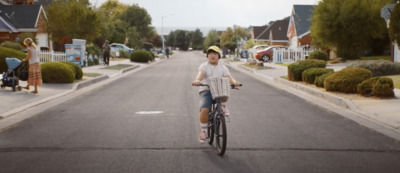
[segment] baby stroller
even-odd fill
[[[28,70],[27,63],[29,62],[20,62],[22,61],[16,58],[6,58],[6,61],[5,59],[8,69],[9,70],[5,73],[3,73],[1,81],[2,81],[1,87],[2,89],[6,87],[6,86],[11,87],[12,87],[13,91],[17,91],[15,90],[21,91],[22,87],[20,86],[19,85],[19,80],[21,80],[26,81],[28,78]]]

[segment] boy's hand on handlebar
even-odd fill
[[[198,80],[196,80],[192,82],[192,86],[199,86],[200,85],[200,81]]]
[[[242,84],[236,81],[234,83],[235,88],[236,87],[238,87],[242,85]]]

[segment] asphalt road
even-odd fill
[[[215,148],[205,144],[199,144],[197,139],[200,128],[198,114],[198,88],[191,86],[200,63],[206,61],[205,56],[195,51],[177,53],[174,57],[114,81],[43,112],[0,133],[0,173],[19,172],[83,173],[92,172],[101,173],[120,172],[254,172],[308,172],[361,172],[365,173],[372,172],[400,173],[400,143],[392,139],[370,130],[336,114],[309,103],[280,89],[273,88],[262,82],[232,69],[231,74],[245,86],[238,91],[232,91],[229,106],[232,115],[228,128],[228,147],[224,157],[217,156]]]

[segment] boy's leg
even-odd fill
[[[230,114],[229,109],[228,111],[227,104],[228,98],[224,99],[222,99],[221,102],[221,111],[225,116],[229,116]]]

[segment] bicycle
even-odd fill
[[[221,100],[228,97],[229,96],[221,96],[218,94],[216,94],[220,96],[213,96],[213,100],[212,104],[211,109],[208,115],[207,139],[207,142],[211,145],[213,144],[214,138],[215,136],[216,140],[216,144],[217,153],[221,156],[223,156],[226,150],[227,140],[226,120],[224,115],[222,114],[221,109]],[[199,86],[206,86],[210,88],[211,87],[207,84],[199,84]],[[237,89],[233,83],[230,88],[233,89]],[[242,87],[242,84],[238,85]]]

